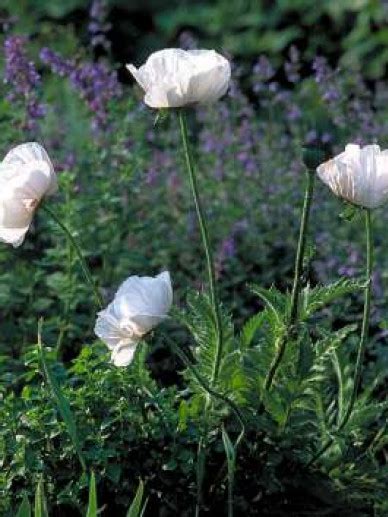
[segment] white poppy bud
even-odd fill
[[[0,241],[10,244],[16,247],[21,245],[30,226],[36,209],[44,196],[52,194],[57,190],[57,180],[52,163],[43,147],[37,143],[26,143],[16,147],[9,152],[0,164]]]
[[[119,288],[112,302],[103,310],[98,313],[95,329],[96,334],[108,347],[112,352],[112,361],[117,366],[126,366],[131,362],[138,342],[142,336],[151,330],[166,318],[171,306],[173,296],[170,276],[169,272],[164,272],[154,277],[146,277],[130,276]]]
[[[334,194],[354,204],[367,208],[375,208],[385,203],[388,199],[388,150],[381,151],[379,145],[368,145],[362,148],[358,145],[354,144],[347,144],[345,151],[334,158],[320,165],[317,169],[318,176],[324,183],[330,187]]]
[[[128,69],[145,92],[144,103],[153,108],[174,108],[197,104],[206,104],[215,102],[226,93],[231,78],[231,70],[229,61],[213,50],[198,50],[166,49],[153,53],[139,69],[132,65],[127,65]]]

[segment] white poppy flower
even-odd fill
[[[196,104],[206,104],[214,102],[226,93],[231,78],[231,70],[229,61],[213,50],[186,50],[172,48],[159,51],[150,55],[145,64],[138,69],[131,64],[126,67],[132,74],[145,93],[144,103],[153,108],[173,108]]]
[[[112,361],[117,366],[126,366],[131,362],[138,342],[142,336],[152,329],[165,319],[171,306],[173,296],[170,275],[167,271],[153,277],[130,276],[119,288],[112,302],[103,310],[98,313],[95,329],[96,334],[108,347],[112,352]]]
[[[16,247],[21,245],[32,221],[34,213],[43,197],[54,193],[57,188],[57,181],[53,166],[46,152],[42,146],[36,143],[26,143],[16,147],[9,152],[0,164],[0,241],[10,244]]]
[[[354,144],[347,144],[345,151],[334,158],[320,165],[317,169],[318,175],[323,182],[330,187],[334,194],[354,204],[368,208],[375,208],[385,203],[388,199],[388,150],[381,151],[379,145],[368,145],[362,148],[358,145]]]

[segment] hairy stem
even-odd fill
[[[364,291],[364,304],[362,325],[360,339],[357,354],[356,362],[353,385],[349,403],[345,414],[341,422],[336,431],[339,432],[345,428],[352,414],[356,400],[361,381],[362,375],[363,362],[369,334],[369,325],[371,305],[372,289],[373,257],[373,243],[372,228],[371,213],[369,209],[365,209],[365,222],[366,244],[366,283]],[[313,457],[308,464],[309,466],[316,462],[331,446],[334,442],[334,438],[330,438],[323,446]]]
[[[200,198],[198,185],[189,142],[186,115],[184,109],[179,109],[178,113],[181,136],[186,165],[198,221],[205,254],[208,276],[210,298],[217,338],[216,355],[212,370],[211,387],[217,382],[222,355],[223,339],[220,309],[217,296],[215,271],[206,219]],[[197,456],[197,501],[195,515],[198,517],[202,503],[202,486],[205,467],[206,443],[206,431],[199,442]],[[205,428],[207,427],[207,423],[210,400],[207,399],[204,412]]]
[[[300,226],[298,243],[294,271],[294,277],[291,298],[291,304],[287,324],[285,329],[277,344],[277,350],[269,369],[267,376],[264,383],[264,390],[266,391],[270,389],[285,352],[288,340],[298,320],[298,312],[300,292],[302,287],[302,282],[303,264],[306,246],[307,232],[310,213],[313,196],[315,179],[315,171],[307,170],[307,178]]]
[[[193,197],[204,249],[205,253],[208,275],[210,297],[215,325],[217,334],[217,341],[216,358],[213,366],[212,379],[212,386],[217,380],[221,361],[223,340],[220,310],[217,295],[215,273],[214,263],[211,250],[208,230],[206,220],[199,193],[199,190],[189,143],[186,117],[184,109],[179,109],[179,121],[183,147],[190,184]]]
[[[81,267],[85,277],[91,288],[97,304],[99,308],[103,308],[103,301],[98,289],[93,279],[88,266],[81,250],[77,242],[73,236],[71,232],[54,211],[49,207],[45,204],[41,204],[41,209],[45,211],[58,225],[65,234],[72,246],[80,262]]]

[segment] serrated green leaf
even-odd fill
[[[316,312],[336,299],[348,294],[355,293],[365,288],[365,281],[343,278],[333,283],[326,286],[320,286],[310,289],[308,285],[302,292],[302,305],[300,317],[302,320],[306,319]]]
[[[265,320],[266,315],[265,315],[264,310],[248,319],[248,320],[244,325],[241,332],[240,339],[240,349],[242,350],[247,348],[251,345],[256,333],[260,328]]]
[[[182,322],[186,325],[196,341],[197,346],[194,351],[197,362],[197,369],[198,373],[208,384],[213,382],[213,378],[214,366],[216,361],[218,341],[217,335],[217,331],[214,320],[212,307],[207,295],[196,293],[191,293],[187,298],[188,311],[180,316]],[[223,334],[223,344],[220,371],[229,353],[233,352],[235,347],[234,338],[234,329],[231,320],[230,315],[226,314],[221,305],[220,309],[221,315],[221,322]],[[188,378],[190,378],[193,387],[200,393],[204,392],[203,388],[197,380],[191,373],[189,368],[186,373]],[[218,380],[220,383],[220,374]]]
[[[286,308],[287,304],[286,300],[286,296],[279,291],[273,287],[269,289],[262,288],[261,286],[255,285],[251,285],[250,290],[260,298],[264,303],[268,310],[272,312],[278,324],[281,325],[283,322],[284,316],[286,313]]]

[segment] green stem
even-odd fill
[[[302,280],[303,265],[307,235],[307,230],[313,196],[315,177],[315,171],[307,170],[307,183],[305,192],[299,236],[297,251],[295,262],[294,278],[291,299],[291,304],[289,320],[289,327],[293,327],[297,323],[299,300],[300,293],[302,285],[301,279]]]
[[[300,226],[298,243],[294,271],[294,277],[291,298],[291,303],[290,310],[286,327],[278,342],[277,351],[270,366],[269,371],[264,383],[264,390],[266,391],[270,389],[277,371],[283,358],[288,340],[293,331],[298,319],[298,314],[299,300],[302,284],[303,263],[304,259],[307,235],[307,231],[313,196],[315,179],[315,171],[307,170],[307,178]]]
[[[222,354],[222,349],[223,341],[221,319],[219,304],[217,297],[215,272],[206,220],[200,197],[192,156],[189,144],[186,116],[184,109],[180,109],[178,112],[181,135],[188,174],[200,230],[205,253],[207,266],[210,296],[217,336],[217,345],[215,363],[214,361],[212,376],[212,386],[217,381]]]
[[[219,372],[222,354],[223,340],[221,318],[219,303],[217,297],[214,263],[211,250],[210,240],[204,211],[201,202],[189,141],[185,109],[179,109],[178,113],[181,136],[187,169],[201,235],[203,245],[205,253],[208,276],[210,298],[217,338],[216,355],[213,367],[211,379],[211,387],[215,384],[217,380]],[[202,488],[206,457],[206,431],[198,443],[197,460],[197,500],[195,514],[198,517],[200,513],[200,509],[202,505]],[[209,398],[206,402],[204,413],[205,426],[207,427],[207,420],[210,401]]]
[[[164,336],[173,352],[178,356],[185,365],[191,372],[197,381],[200,386],[207,392],[210,397],[213,397],[223,402],[228,405],[231,410],[235,415],[240,424],[242,433],[245,434],[245,429],[246,425],[244,417],[242,413],[236,404],[231,399],[224,395],[216,391],[208,385],[185,354],[171,339],[164,335]],[[240,435],[238,441],[236,442],[238,446],[243,436]]]
[[[369,325],[371,305],[372,287],[373,259],[373,241],[372,230],[371,211],[365,208],[366,255],[366,285],[364,291],[364,304],[361,334],[358,348],[356,362],[353,385],[352,391],[347,409],[343,419],[336,431],[337,433],[343,430],[347,424],[352,414],[356,400],[361,381],[362,375],[363,362],[369,334]],[[331,446],[334,442],[334,438],[330,438],[326,443],[314,456],[307,465],[309,466],[316,462]]]
[[[46,212],[58,225],[65,234],[69,241],[73,247],[78,258],[85,277],[91,288],[97,304],[101,310],[103,307],[103,301],[98,289],[93,279],[88,266],[80,248],[77,242],[70,231],[57,215],[56,213],[51,210],[52,209],[45,204],[42,204],[40,208]]]

